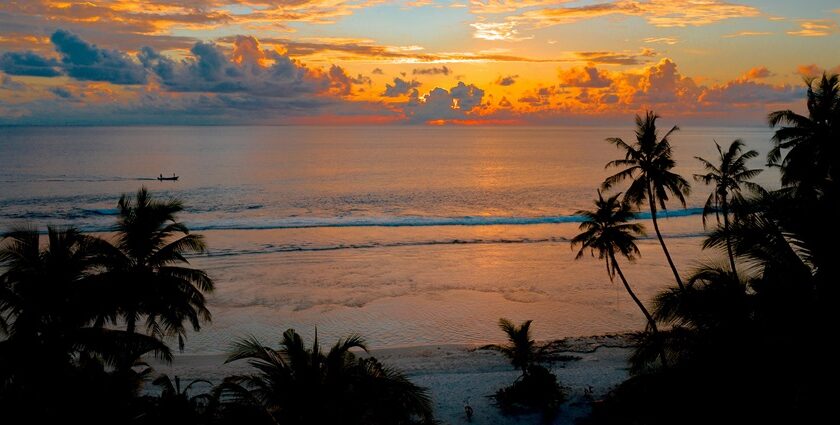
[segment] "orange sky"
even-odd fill
[[[0,124],[384,124],[571,124],[621,120],[648,107],[688,122],[760,124],[765,111],[802,104],[802,77],[840,69],[837,47],[840,36],[840,6],[833,0],[809,0],[807,9],[790,1],[655,0],[567,1],[523,0],[445,1],[170,0],[54,1],[29,0],[0,2]]]

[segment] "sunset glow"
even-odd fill
[[[761,124],[766,111],[794,105],[803,92],[802,78],[840,68],[835,49],[840,37],[838,6],[831,0],[812,1],[806,8],[789,1],[660,0],[570,1],[515,0],[471,1],[420,1],[136,0],[82,2],[37,0],[2,2],[0,9],[0,124],[130,124],[134,123],[243,124],[393,123],[426,124],[552,124],[613,122],[646,108],[689,122]]]

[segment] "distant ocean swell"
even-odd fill
[[[505,225],[509,226],[572,223],[579,223],[585,218],[577,215],[543,216],[534,217],[492,216],[435,217],[423,216],[341,217],[288,217],[275,219],[262,217],[242,218],[216,218],[209,220],[202,219],[200,214],[194,214],[191,218],[188,213],[183,219],[193,231],[224,230],[260,230],[351,227],[417,227],[440,226],[482,226]],[[69,221],[85,232],[106,232],[112,230],[113,224],[108,216],[116,215],[116,210],[108,209],[75,209],[66,213],[43,214],[39,213],[26,213],[9,215],[5,217],[25,221],[32,221],[36,223],[55,221]],[[658,212],[657,217],[666,218],[697,216],[702,214],[703,208],[687,208],[687,209],[663,211]],[[651,213],[643,212],[636,215],[638,219],[650,219]]]
[[[310,244],[302,245],[291,244],[287,245],[280,245],[268,244],[249,249],[215,249],[198,256],[211,258],[280,253],[307,252],[335,251],[344,250],[390,248],[427,246],[446,245],[482,245],[505,244],[530,244],[553,243],[569,243],[569,238],[557,236],[542,238],[526,238],[454,239],[384,242],[369,242],[315,246]],[[668,238],[690,238],[703,236],[703,233],[685,233],[681,234],[668,234]],[[647,240],[654,238],[654,236],[648,235],[638,239]]]

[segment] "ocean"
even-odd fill
[[[146,186],[155,196],[180,198],[187,207],[180,220],[208,239],[209,253],[189,258],[192,264],[208,270],[218,287],[208,300],[214,321],[188,337],[187,354],[216,354],[226,351],[234,338],[253,335],[272,345],[288,327],[330,341],[350,333],[360,333],[376,348],[451,343],[484,343],[503,338],[496,326],[498,318],[533,319],[536,337],[544,339],[643,329],[644,320],[618,282],[609,282],[603,262],[588,256],[576,262],[568,241],[576,234],[579,209],[590,208],[597,186],[610,172],[603,165],[621,153],[603,140],[608,136],[633,140],[632,124],[624,127],[272,127],[0,127],[0,230],[20,226],[73,225],[87,232],[107,234],[112,229],[118,197]],[[686,208],[672,202],[661,226],[676,262],[683,275],[702,262],[722,262],[720,253],[701,251],[702,228],[700,213],[710,189],[696,182]],[[717,155],[713,139],[725,146],[738,137],[761,154],[751,165],[761,168],[770,145],[771,129],[691,127],[676,133],[672,139],[679,172],[687,178],[702,171],[694,155],[712,159]],[[674,281],[650,226],[650,235],[639,242],[642,258],[622,268],[644,301]],[[775,171],[767,170],[755,181],[769,187],[779,180]],[[157,181],[156,176],[178,174],[179,181]]]

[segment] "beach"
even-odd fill
[[[503,415],[490,397],[497,390],[508,385],[518,377],[520,372],[514,370],[506,358],[498,352],[472,344],[447,344],[381,349],[372,348],[369,354],[386,364],[403,371],[415,383],[428,389],[433,401],[436,418],[446,425],[471,423],[493,425],[534,424],[542,419],[540,414]],[[556,375],[559,383],[567,389],[568,398],[551,424],[573,424],[575,419],[584,417],[590,412],[590,405],[585,392],[591,387],[592,399],[597,400],[628,377],[627,358],[631,350],[627,334],[610,334],[598,336],[569,338],[542,343],[549,345],[548,356],[556,359],[545,364]],[[183,386],[195,379],[205,379],[214,384],[220,383],[226,376],[249,373],[250,367],[242,361],[224,365],[225,355],[177,355],[174,362],[168,365],[149,359],[156,372],[180,377]],[[467,404],[473,408],[474,415],[470,423],[463,410]],[[154,394],[158,390],[148,383],[143,391]],[[200,392],[210,387],[199,384],[194,387]]]

